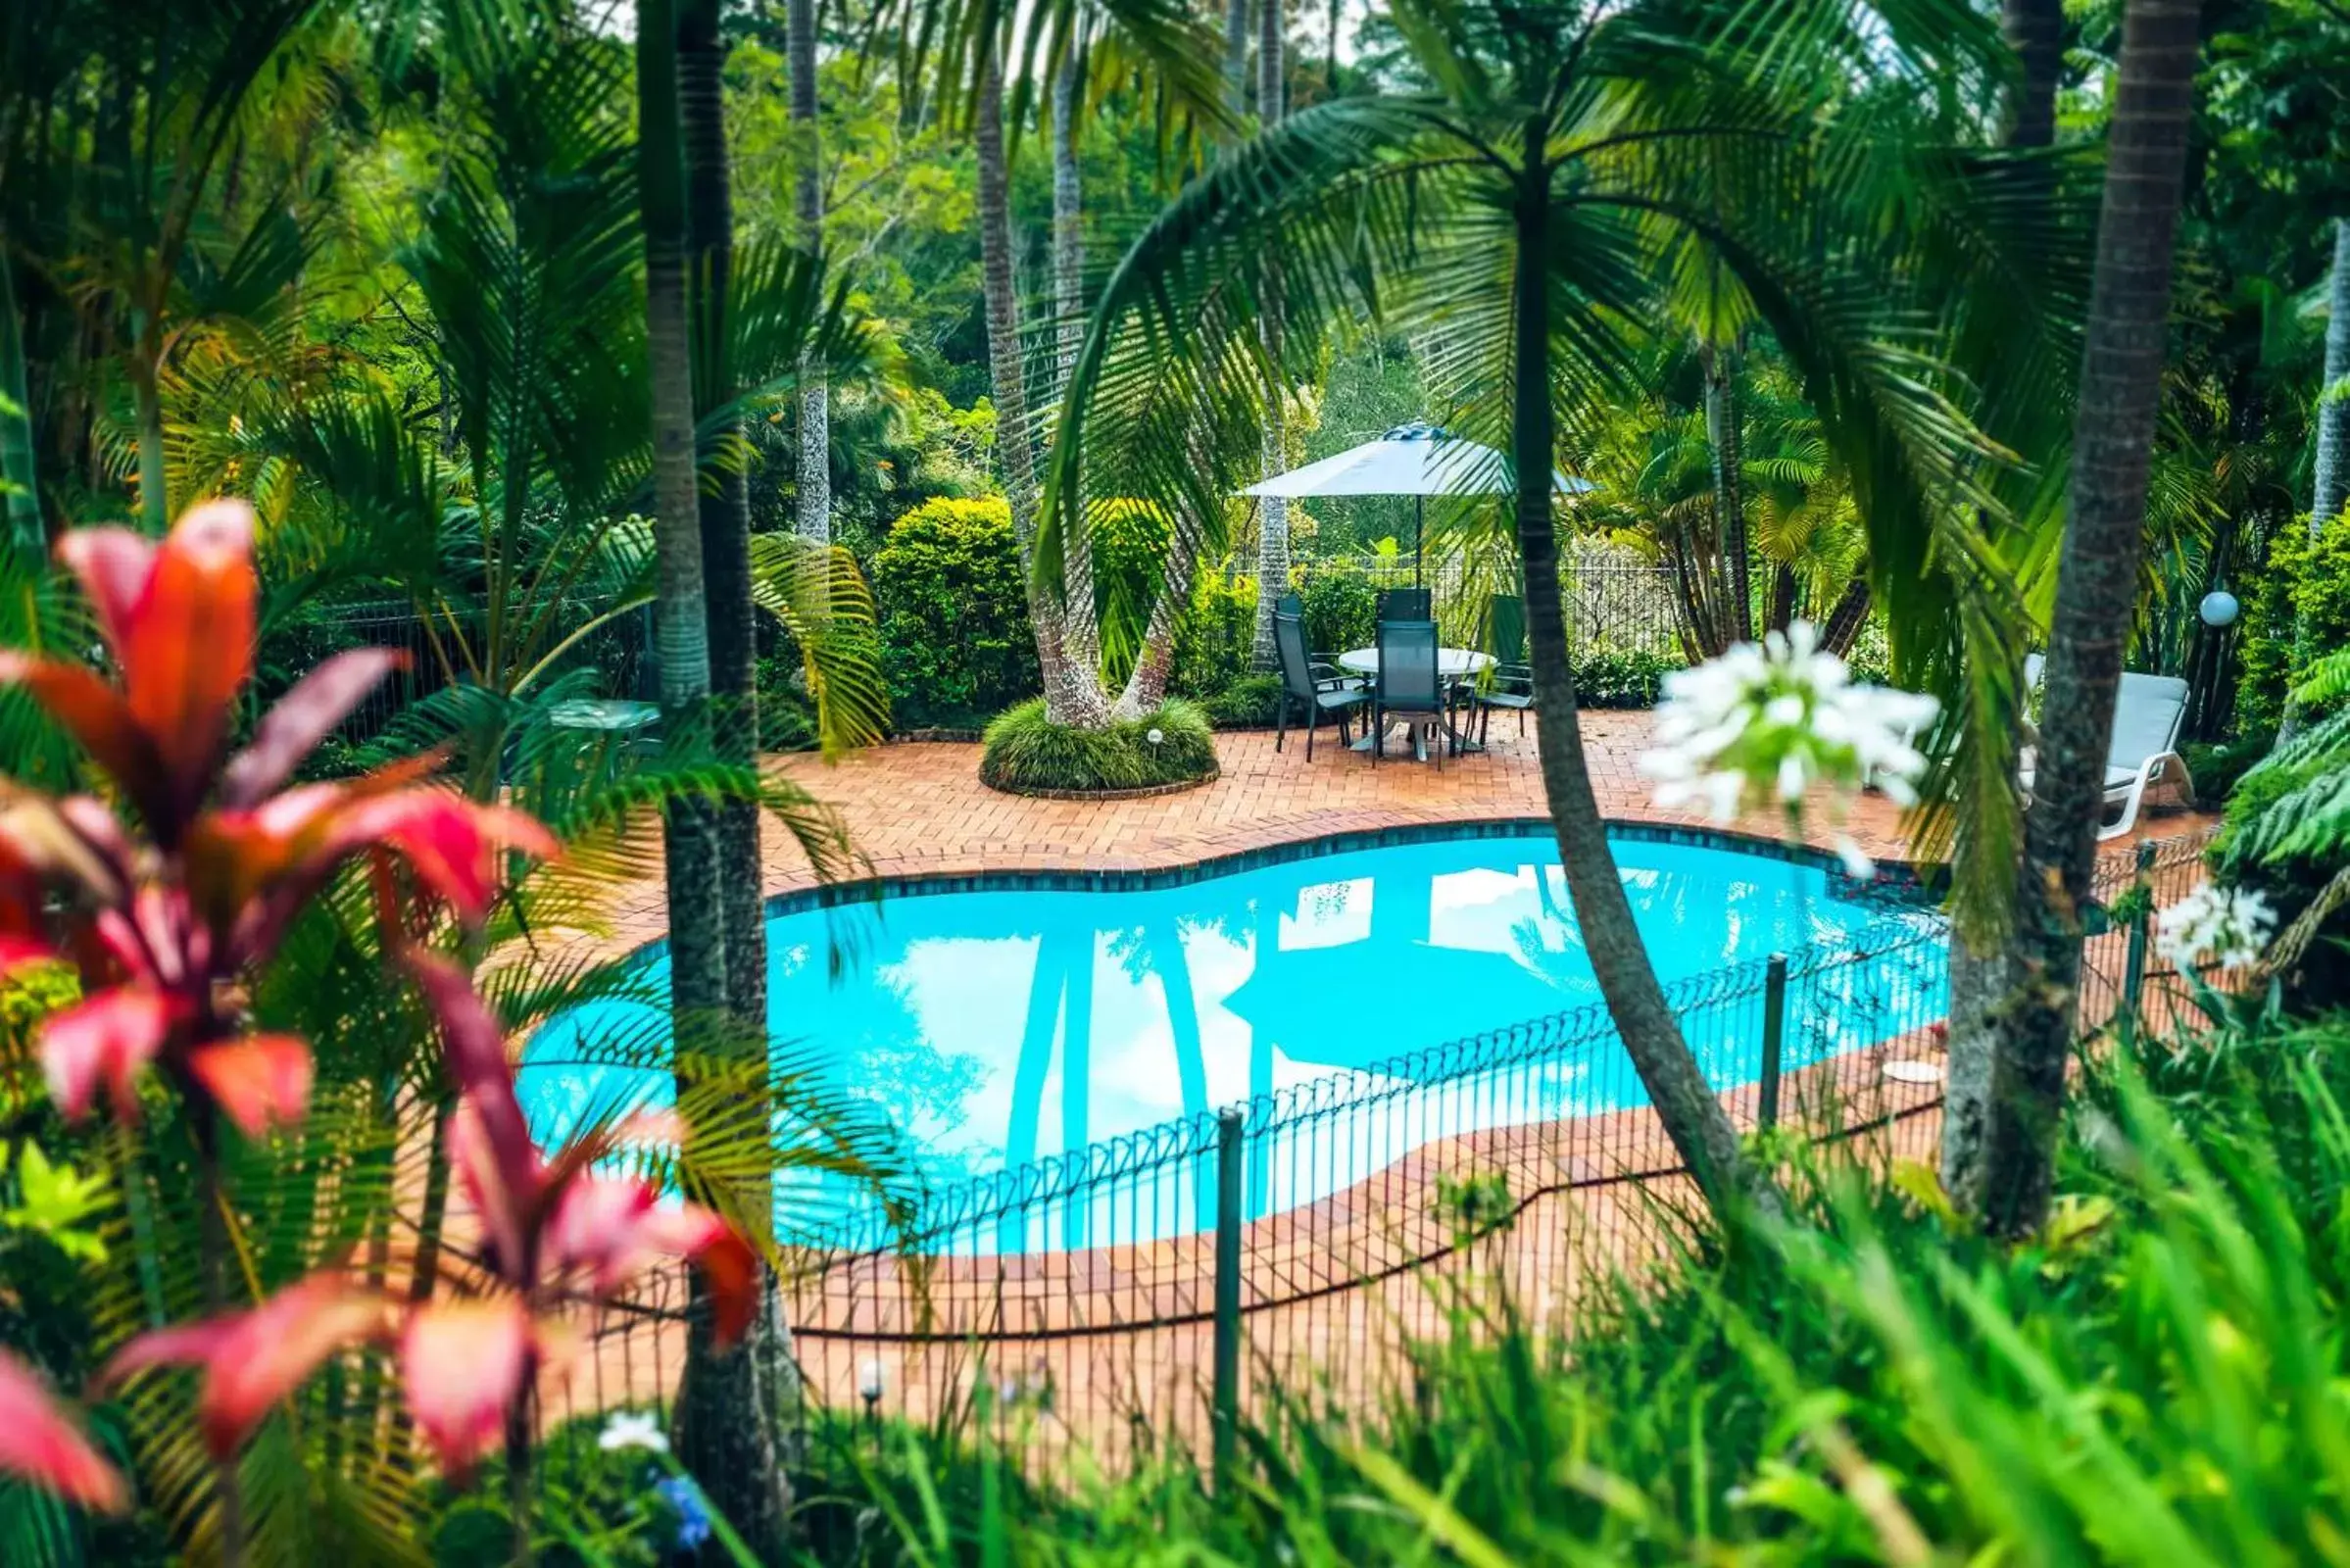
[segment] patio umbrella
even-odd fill
[[[1425,498],[1429,496],[1505,495],[1515,493],[1507,457],[1494,449],[1420,421],[1395,427],[1378,438],[1237,492],[1248,497],[1409,496],[1415,498],[1414,583],[1420,582]],[[1552,470],[1553,492],[1564,495],[1581,494],[1596,488],[1589,481]]]

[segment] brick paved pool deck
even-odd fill
[[[1673,1164],[1662,1131],[1646,1109],[1440,1138],[1321,1201],[1250,1222],[1244,1253],[1251,1406],[1273,1367],[1329,1378],[1354,1399],[1371,1396],[1398,1370],[1407,1337],[1441,1331],[1452,1294],[1475,1278],[1505,1280],[1517,1303],[1539,1316],[1572,1301],[1593,1280],[1659,1255],[1658,1213],[1689,1199],[1685,1177],[1622,1179]],[[851,1409],[870,1367],[881,1371],[890,1414],[921,1421],[1005,1377],[1050,1385],[1048,1452],[1077,1444],[1109,1460],[1145,1427],[1187,1444],[1204,1442],[1202,1234],[1142,1245],[937,1261],[908,1275],[905,1260],[884,1254],[815,1265],[785,1287],[812,1395],[837,1409]],[[1309,762],[1297,738],[1277,754],[1271,733],[1219,733],[1220,779],[1187,793],[1104,804],[1035,800],[999,795],[979,784],[975,744],[912,743],[876,748],[830,765],[806,755],[770,759],[770,766],[839,811],[869,874],[883,878],[1161,869],[1331,835],[1428,825],[1523,821],[1547,815],[1533,738],[1497,728],[1490,752],[1433,765],[1393,753],[1385,762],[1320,744]],[[1840,1059],[1834,1069],[1875,1132],[1854,1151],[1863,1158],[1931,1158],[1938,1140],[1938,1094],[1879,1075],[1889,1055],[1938,1060],[1939,1034],[1922,1030]],[[682,1359],[682,1332],[673,1320],[601,1342],[552,1403],[567,1411],[666,1396]],[[1697,828],[1702,817],[1657,810],[1636,766],[1653,724],[1648,712],[1603,711],[1583,715],[1586,752],[1604,815],[1614,820]],[[1531,1201],[1507,1236],[1410,1269],[1396,1260],[1443,1252],[1432,1195],[1454,1169],[1499,1171]],[[1824,808],[1809,813],[1812,842],[1827,848],[1839,826],[1881,860],[1911,858],[1900,811],[1870,794],[1838,825]],[[625,895],[604,946],[618,952],[661,937],[665,925],[661,889],[652,882]],[[785,833],[766,825],[764,891],[771,896],[812,887],[811,871]],[[2164,792],[2149,803],[2131,839],[2176,838],[2210,825]],[[2125,938],[2114,932],[2091,943],[2098,968],[2118,966]],[[1734,825],[1755,837],[1784,838],[1786,824],[1769,817]],[[1724,1097],[1741,1126],[1751,1121],[1750,1088]],[[2129,841],[2101,846],[2105,857],[2127,857]]]
[[[841,813],[867,871],[887,879],[1013,871],[1111,871],[1160,868],[1342,833],[1422,825],[1542,818],[1546,812],[1531,717],[1523,740],[1508,719],[1497,720],[1487,753],[1422,763],[1393,745],[1383,763],[1320,741],[1310,762],[1297,734],[1277,753],[1272,732],[1225,732],[1216,737],[1222,777],[1193,792],[1102,804],[1038,800],[1003,795],[979,783],[974,743],[919,742],[875,747],[829,765],[808,754],[772,758],[769,766]],[[1660,811],[1636,764],[1654,721],[1648,711],[1595,710],[1582,715],[1586,753],[1603,815],[1612,819],[1695,827],[1708,825],[1699,813]],[[1843,829],[1881,860],[1907,860],[1911,851],[1898,808],[1873,792],[1855,803]],[[625,894],[613,907],[611,945],[624,951],[660,937],[666,927],[663,891],[655,880]],[[766,824],[764,891],[770,896],[813,885],[808,862],[780,827]],[[2170,786],[2157,785],[2131,838],[2167,838],[2195,827],[2203,819],[2178,808]],[[1813,843],[1826,849],[1836,832],[1825,797],[1806,824]],[[1786,823],[1767,815],[1736,825],[1755,837],[1785,838]]]

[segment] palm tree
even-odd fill
[[[1202,425],[1251,428],[1277,367],[1224,368],[1207,350],[1256,338],[1232,330],[1259,314],[1244,283],[1267,255],[1278,261],[1284,322],[1305,342],[1341,317],[1411,311],[1457,409],[1453,426],[1506,443],[1519,474],[1550,471],[1560,423],[1596,420],[1625,393],[1657,300],[1658,263],[1686,244],[1710,248],[1787,352],[1850,482],[1879,563],[1919,562],[1930,539],[1937,564],[1883,583],[1897,604],[1962,605],[1964,636],[2012,626],[2012,602],[1978,524],[1991,505],[1977,472],[1992,455],[1940,389],[1943,374],[1901,326],[1949,233],[1932,225],[1885,228],[1875,171],[1901,168],[1980,220],[1969,187],[1905,155],[1938,126],[1903,117],[1921,82],[1940,71],[1983,68],[1998,45],[1962,6],[1902,6],[1866,14],[1808,0],[1784,0],[1727,18],[1660,3],[1465,10],[1414,1],[1396,15],[1429,93],[1380,93],[1315,106],[1271,128],[1193,182],[1134,243],[1104,291],[1059,421],[1050,523],[1056,530],[1084,525],[1071,501],[1083,469],[1115,471],[1130,493],[1196,508],[1228,480],[1197,463],[1176,433]],[[1667,1006],[1622,890],[1583,751],[1568,665],[1552,497],[1539,483],[1519,488],[1514,516],[1535,661],[1540,760],[1570,890],[1601,988],[1667,1132],[1717,1202],[1758,1183]]]
[[[789,119],[795,134],[794,161],[795,204],[800,245],[812,252],[821,249],[824,207],[818,123],[818,96],[815,0],[787,0],[787,67],[789,81]],[[830,480],[829,385],[820,359],[810,359],[802,368],[799,407],[799,446],[795,510],[801,536],[816,544],[830,543]]]
[[[2022,859],[2015,884],[2017,983],[1993,1023],[1998,1043],[1983,1139],[1980,1215],[1993,1233],[2013,1236],[2036,1230],[2046,1213],[2073,1034],[2082,933],[2117,690],[2137,598],[2152,448],[2162,390],[2175,247],[2199,55],[2199,5],[2193,0],[2130,0],[2125,17],[2076,419],[2070,515],[2062,544],[2047,658],[2046,696]]]
[[[1270,670],[1275,662],[1274,615],[1279,600],[1290,589],[1291,540],[1286,498],[1268,495],[1258,500],[1257,598],[1250,667]],[[1259,0],[1258,124],[1267,127],[1280,120],[1285,110],[1283,7],[1280,0]],[[1267,478],[1280,471],[1285,463],[1284,397],[1273,396],[1265,404],[1262,473]],[[1268,276],[1264,286],[1265,306],[1261,325],[1268,362],[1278,365],[1282,361],[1280,314],[1274,303],[1280,291],[1277,277]]]

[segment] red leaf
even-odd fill
[[[531,1318],[519,1296],[498,1297],[428,1304],[411,1315],[400,1338],[399,1362],[410,1409],[419,1428],[451,1470],[462,1475],[483,1449],[502,1436],[506,1415],[524,1386],[534,1355]]]
[[[263,1137],[270,1125],[291,1125],[299,1121],[306,1110],[314,1067],[312,1053],[303,1041],[291,1035],[258,1035],[241,1040],[208,1046],[189,1054],[189,1068],[230,1120],[251,1140]]]
[[[78,580],[97,614],[102,631],[119,658],[128,639],[128,629],[152,575],[157,547],[153,540],[119,525],[71,530],[57,544],[57,556]]]
[[[715,1232],[694,1246],[680,1249],[700,1264],[711,1302],[713,1334],[720,1346],[736,1344],[747,1331],[759,1303],[759,1257],[746,1240],[732,1229],[720,1224]]]
[[[0,651],[0,685],[21,685],[61,725],[152,820],[156,812],[170,810],[171,795],[160,757],[122,694],[84,666]]]
[[[250,559],[255,519],[243,502],[222,500],[203,504],[183,515],[156,554],[145,589],[124,629],[119,652],[130,710],[147,734],[169,777],[175,815],[151,825],[174,842],[181,820],[199,805],[220,759],[233,701],[250,674],[255,637],[255,604],[259,588]]]
[[[53,1400],[35,1374],[10,1354],[0,1350],[0,1472],[17,1476],[84,1507],[101,1512],[122,1512],[128,1501],[123,1479],[95,1449],[73,1419]]]
[[[699,1259],[710,1288],[716,1333],[722,1342],[730,1342],[746,1329],[757,1300],[758,1258],[746,1242],[713,1211],[692,1204],[661,1204],[645,1184],[621,1178],[582,1177],[563,1186],[541,1243],[551,1267],[588,1269],[590,1291],[599,1298],[610,1296],[661,1257],[679,1256]]]
[[[546,860],[560,856],[560,845],[542,825],[522,812],[477,805],[453,792],[439,789],[411,789],[362,802],[341,816],[331,840],[337,856],[367,845],[387,844],[409,861],[420,882],[450,903],[466,922],[478,921],[486,911],[499,881],[498,850],[511,848]]]
[[[246,1311],[157,1331],[132,1341],[101,1372],[98,1386],[111,1388],[135,1373],[158,1365],[202,1365],[206,1375],[196,1413],[215,1457],[231,1456],[269,1408],[290,1395],[324,1360],[353,1345],[384,1338],[388,1327],[386,1298],[334,1274],[317,1274]]]
[[[229,762],[222,779],[222,801],[230,807],[250,807],[280,787],[301,761],[366,695],[390,672],[409,663],[408,656],[401,650],[370,648],[339,653],[311,670],[260,720],[251,743]]]
[[[48,1019],[40,1031],[40,1050],[52,1097],[70,1121],[85,1115],[99,1084],[107,1086],[117,1116],[128,1122],[137,1119],[136,1077],[161,1050],[178,1010],[171,998],[149,987],[134,984],[110,988]]]
[[[51,947],[35,938],[0,932],[0,977],[4,977],[18,969],[54,959],[59,956]]]

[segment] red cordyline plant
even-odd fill
[[[299,912],[355,855],[374,858],[385,951],[398,955],[441,1017],[450,1077],[461,1098],[447,1152],[485,1233],[485,1266],[469,1293],[406,1309],[339,1271],[320,1272],[251,1307],[146,1334],[124,1348],[100,1377],[103,1386],[163,1363],[205,1367],[197,1419],[220,1468],[226,1550],[238,1551],[232,1459],[255,1426],[324,1360],[361,1343],[395,1344],[416,1423],[453,1470],[503,1434],[520,1475],[535,1379],[561,1346],[566,1307],[603,1299],[661,1255],[699,1255],[710,1276],[722,1335],[748,1320],[755,1259],[743,1240],[706,1209],[665,1203],[645,1184],[595,1171],[631,1129],[606,1128],[544,1159],[527,1133],[502,1033],[462,968],[413,947],[407,931],[427,924],[416,905],[444,905],[464,922],[479,922],[495,895],[504,852],[551,857],[558,847],[535,820],[428,783],[429,758],[344,782],[290,784],[297,765],[401,657],[379,649],[343,653],[318,666],[263,717],[245,748],[228,756],[234,702],[252,673],[257,593],[249,508],[218,501],[190,512],[161,544],[118,528],[75,531],[59,548],[96,612],[119,680],[77,664],[0,652],[0,683],[23,686],[89,752],[141,832],[95,796],[55,799],[0,782],[0,971],[65,957],[80,969],[85,999],[46,1022],[37,1043],[55,1100],[70,1118],[85,1116],[100,1094],[120,1120],[138,1119],[142,1075],[157,1072],[190,1116],[208,1189],[218,1181],[219,1119],[255,1139],[305,1114],[314,1063],[304,1041],[249,1029],[241,999]],[[0,1358],[0,1466],[94,1508],[121,1506],[123,1488],[28,1371]],[[206,1238],[207,1283],[221,1309],[224,1239]],[[418,896],[401,908],[393,864],[404,863]],[[220,1224],[218,1192],[206,1192],[203,1213]]]

